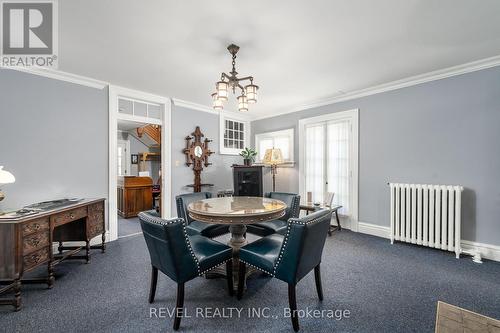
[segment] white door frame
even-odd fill
[[[354,109],[350,110],[331,113],[315,117],[302,119],[299,120],[299,192],[302,197],[306,199],[305,186],[305,127],[310,124],[335,120],[349,119],[352,124],[352,143],[350,149],[350,153],[352,158],[351,163],[351,190],[352,196],[351,200],[352,214],[350,224],[350,229],[356,232],[358,231],[359,209],[359,199],[358,195],[359,183],[358,179],[359,177],[359,109]]]
[[[116,162],[117,151],[118,119],[161,125],[161,156],[162,184],[161,182],[162,209],[161,213],[162,217],[167,218],[171,216],[171,200],[172,192],[171,185],[172,181],[171,176],[171,109],[172,103],[170,98],[160,96],[116,86],[109,85],[109,177],[108,223],[110,241],[116,240],[118,236],[117,197],[117,160]],[[163,105],[162,120],[156,120],[149,118],[127,115],[118,114],[118,97],[122,97]]]

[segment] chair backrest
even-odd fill
[[[324,204],[326,205],[324,206],[331,208],[333,204],[334,194],[334,192],[327,192],[326,195]]]
[[[185,220],[188,225],[190,223],[194,220],[189,216],[187,208],[190,203],[201,200],[212,198],[212,194],[208,192],[197,192],[193,193],[182,194],[177,196],[176,197],[177,215]]]
[[[323,250],[330,223],[332,212],[328,209],[322,209],[299,219],[295,218],[291,218],[288,222],[287,232],[277,261],[275,264],[275,277],[288,283],[296,283],[311,271],[315,267],[320,264]]]
[[[284,216],[279,219],[287,222],[289,218],[298,218],[300,211],[300,195],[292,193],[276,192],[268,192],[270,193],[265,193],[264,197],[280,200],[284,202],[287,206]]]
[[[152,265],[157,268],[176,282],[181,283],[188,281],[198,275],[199,269],[198,261],[191,249],[191,246],[186,232],[184,219],[177,218],[166,220],[159,217],[159,214],[153,210],[139,213],[139,217],[143,233],[149,252]]]

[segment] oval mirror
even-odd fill
[[[200,158],[202,157],[203,151],[201,147],[200,146],[196,146],[194,149],[194,153],[195,157]]]

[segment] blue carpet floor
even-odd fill
[[[342,230],[327,239],[322,265],[323,287],[326,300],[319,302],[315,291],[313,274],[308,275],[297,286],[298,309],[312,309],[340,311],[347,315],[342,318],[304,318],[300,320],[301,332],[433,332],[437,300],[441,300],[495,318],[500,318],[500,263],[487,261],[483,264],[474,264],[469,258],[455,259],[451,253],[403,244],[390,245],[388,240]],[[175,302],[175,284],[163,275],[159,277],[156,302],[150,307],[147,301],[150,272],[149,259],[142,235],[136,235],[110,243],[106,254],[95,251],[89,265],[76,261],[67,261],[56,267],[57,274],[54,289],[48,290],[42,285],[23,285],[23,311],[13,312],[11,306],[0,306],[0,331],[9,332],[171,332],[172,322],[171,318],[151,318],[150,313],[161,313],[172,308]],[[283,317],[287,300],[287,284],[260,275],[249,279],[247,292],[241,302],[227,295],[225,280],[198,278],[186,284],[185,306],[191,318],[182,319],[180,332],[292,332],[290,320]],[[204,309],[204,316],[214,316],[218,310],[229,314],[230,308],[243,309],[239,319],[234,309],[232,318],[201,318],[200,309]],[[248,315],[248,309],[259,309],[268,318],[256,318]]]
[[[124,237],[136,234],[142,231],[140,225],[139,218],[137,217],[125,219],[120,217],[118,217],[118,237]]]

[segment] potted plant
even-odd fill
[[[255,163],[255,157],[257,156],[257,152],[256,150],[251,148],[245,147],[245,149],[240,152],[240,157],[241,155],[244,159],[244,165],[247,166],[251,166],[254,161]]]

